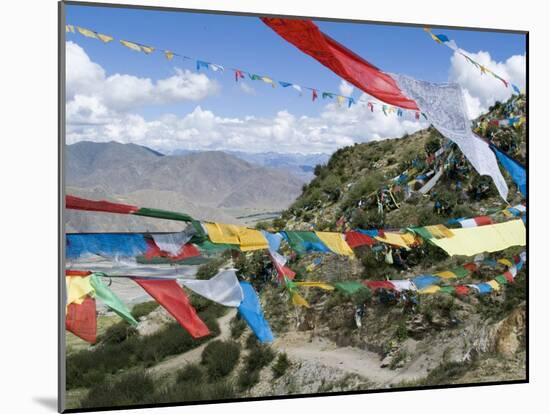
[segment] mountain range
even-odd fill
[[[182,155],[165,155],[143,146],[114,142],[100,143],[85,141],[66,146],[66,168],[65,172],[67,192],[96,199],[104,198],[147,206],[188,212],[200,219],[221,220],[232,222],[239,221],[238,217],[282,210],[290,205],[300,193],[304,180],[281,168],[266,167],[249,162],[227,153],[219,151],[193,152]],[[99,220],[108,227],[113,226],[109,231],[127,231],[133,224],[126,219],[112,218]],[[71,212],[72,228],[87,232],[94,222],[83,219],[77,220],[75,214],[81,217],[82,213]],[[153,221],[149,230],[155,230],[157,221]],[[117,225],[120,220],[127,222]],[[169,230],[175,229],[170,225]]]

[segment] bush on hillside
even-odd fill
[[[240,346],[237,342],[216,340],[209,343],[202,352],[201,363],[206,366],[206,369],[211,380],[216,380],[226,376],[233,370],[239,360],[240,350]]]
[[[158,308],[159,304],[155,301],[149,301],[141,303],[140,303],[133,306],[131,312],[132,316],[137,320],[142,317],[146,316],[157,308]]]

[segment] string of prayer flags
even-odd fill
[[[511,87],[516,94],[520,94],[519,88],[506,80],[485,66],[477,62],[469,56],[461,49],[457,45],[455,41],[450,39],[444,34],[433,34],[429,28],[423,28],[429,34],[432,39],[438,43],[446,46],[455,52],[459,54],[464,57],[467,61],[479,69],[483,75],[484,74],[489,73],[495,78],[502,82],[506,88]]]
[[[259,341],[263,343],[272,342],[274,338],[269,324],[265,318],[263,312],[257,293],[249,282],[241,281],[240,283],[243,293],[244,298],[238,308],[239,315],[245,320]]]
[[[94,299],[88,296],[83,300],[81,304],[74,303],[68,304],[65,320],[65,325],[67,330],[87,342],[95,344],[97,340],[97,325],[96,304]]]
[[[114,38],[108,35],[103,34],[87,29],[80,27],[77,26],[76,28],[79,33],[86,37],[92,38],[100,40],[105,43],[107,43],[113,40],[114,40]],[[71,26],[73,29],[68,31],[74,33],[74,27]],[[67,27],[69,26],[71,25],[67,25]]]
[[[188,298],[183,290],[175,280],[159,280],[152,279],[134,278],[133,280],[139,285],[173,316],[177,321],[192,337],[197,338],[203,337],[209,335],[210,331],[206,325],[198,316],[195,310],[190,303]]]
[[[92,274],[90,277],[90,283],[93,289],[95,297],[99,298],[103,303],[118,315],[132,325],[136,326],[138,323],[124,303],[102,282],[99,274]]]

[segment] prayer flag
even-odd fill
[[[97,327],[96,304],[94,299],[90,297],[86,297],[81,304],[73,303],[68,306],[65,322],[66,329],[82,339],[92,344],[96,343],[97,337]]]
[[[354,256],[353,250],[349,247],[341,233],[331,232],[314,232],[324,244],[333,252],[337,254],[349,256]]]
[[[240,281],[240,284],[243,292],[244,298],[238,308],[239,313],[247,323],[260,342],[272,342],[274,338],[269,325],[263,314],[262,308],[257,293],[249,282]]]
[[[203,321],[198,316],[195,310],[190,303],[187,296],[176,280],[158,280],[152,279],[134,278],[133,280],[143,288],[148,293],[176,319],[179,324],[195,338],[199,338],[209,335],[210,331]]]
[[[207,280],[189,279],[185,279],[181,281],[182,284],[194,292],[210,300],[225,306],[232,307],[238,307],[244,298],[242,289],[234,269],[227,269],[219,272],[213,277]]]
[[[101,281],[100,275],[94,273],[90,278],[90,282],[93,289],[96,297],[98,298],[107,306],[118,315],[132,325],[137,325],[138,323],[124,303]]]
[[[391,77],[374,66],[324,33],[310,20],[287,19],[281,18],[266,18],[261,20],[288,42],[315,59],[341,77],[370,95],[390,104],[413,110],[418,109],[415,102],[404,95]]]

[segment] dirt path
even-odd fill
[[[208,341],[202,345],[187,352],[168,359],[160,363],[149,369],[149,373],[155,375],[159,376],[169,372],[175,372],[176,369],[181,368],[187,363],[198,362],[200,361],[202,352],[208,343]],[[220,334],[214,339],[222,340],[230,339],[230,321],[235,315],[237,311],[236,309],[230,309],[227,314],[218,319],[218,323],[220,327]]]
[[[426,375],[423,370],[416,368],[414,363],[400,370],[392,370],[380,367],[381,361],[379,355],[370,351],[349,347],[338,347],[333,343],[316,338],[309,342],[307,334],[297,332],[288,334],[275,340],[273,346],[277,351],[286,352],[290,359],[299,360],[315,361],[320,364],[348,372],[357,374],[374,382],[381,388],[405,380],[412,380]]]

